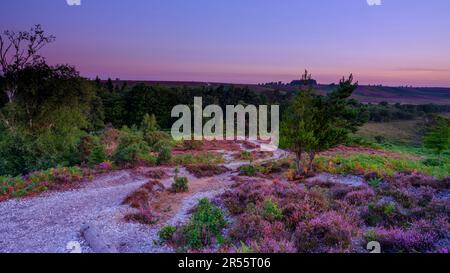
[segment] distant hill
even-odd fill
[[[450,105],[450,88],[424,87],[392,87],[377,85],[360,85],[353,96],[357,100],[364,103],[376,103],[383,102],[409,104],[425,104],[429,103]],[[232,85],[238,87],[247,87],[253,90],[261,92],[266,92],[275,90],[279,90],[283,92],[291,92],[298,90],[298,86],[294,84],[286,84],[276,83],[272,85],[241,84],[219,83],[196,82],[152,81],[129,81],[115,80],[113,84],[118,84],[122,85],[125,81],[130,86],[140,83],[149,84],[149,85],[178,86],[209,86]],[[320,93],[327,93],[334,89],[337,86],[332,84],[328,85],[318,84],[316,87]]]

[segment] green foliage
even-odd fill
[[[373,178],[369,180],[368,183],[372,188],[379,188],[382,181],[380,178]]]
[[[176,227],[172,226],[168,225],[170,226],[164,226],[158,233],[158,235],[161,241],[164,242],[171,241],[175,232],[177,231]]]
[[[307,170],[312,168],[312,164],[316,153],[336,146],[346,141],[350,133],[355,132],[367,119],[364,108],[349,98],[357,87],[357,84],[353,84],[353,79],[352,75],[347,79],[342,79],[337,89],[325,96],[317,96],[311,86],[304,90],[301,90],[284,113],[283,119],[280,130],[280,145],[293,151],[296,155],[297,171]],[[302,164],[302,154],[306,152],[309,154],[309,165],[306,169]],[[312,77],[305,72],[303,76],[303,81],[308,81]]]
[[[240,175],[247,176],[254,176],[256,175],[258,170],[257,169],[255,166],[251,165],[244,165],[239,168],[240,172]]]
[[[171,192],[175,193],[188,192],[189,190],[187,177],[179,177],[177,174],[174,178],[174,181],[171,187]]]
[[[443,152],[449,149],[450,145],[450,128],[449,121],[441,117],[437,122],[437,123],[427,134],[424,139],[424,146],[429,149],[434,151],[437,155],[441,156]]]
[[[91,166],[94,166],[101,163],[106,161],[107,160],[107,156],[104,148],[102,144],[100,143],[98,143],[93,149],[90,155],[89,156],[88,161]]]
[[[221,239],[221,233],[226,224],[222,211],[216,206],[211,203],[208,199],[205,198],[200,200],[188,224],[181,229],[182,234],[183,236],[182,241],[185,247],[196,249],[210,245],[215,238],[219,242]]]
[[[269,198],[264,201],[262,205],[262,213],[265,219],[270,220],[280,220],[284,217],[283,216],[281,209],[277,206],[279,205],[273,201],[273,200]]]
[[[157,160],[157,164],[160,165],[169,162],[172,156],[172,151],[170,147],[166,145],[165,145],[160,149]]]
[[[113,157],[116,163],[120,165],[126,164],[128,163],[133,164],[138,163],[141,161],[145,161],[150,158],[150,148],[146,142],[143,139],[142,133],[136,130],[124,127],[121,131],[121,134],[118,146]]]
[[[141,129],[145,136],[146,133],[153,132],[158,130],[158,126],[156,118],[154,114],[150,115],[148,113],[144,115],[141,125]]]
[[[186,165],[207,164],[219,164],[224,162],[222,155],[206,152],[208,153],[202,153],[193,155],[191,154],[186,154],[173,156],[171,162],[177,165]]]
[[[450,164],[446,164],[439,166],[428,166],[419,160],[404,158],[394,158],[381,155],[357,154],[353,154],[349,155],[337,155],[330,157],[319,156],[315,161],[318,171],[342,174],[346,174],[350,173],[363,175],[365,174],[376,173],[378,177],[391,176],[399,172],[418,172],[439,178],[445,178],[450,172]]]
[[[35,172],[23,177],[21,176],[14,177],[8,176],[0,176],[0,200],[12,197],[22,197],[28,195],[45,191],[56,187],[61,184],[79,181],[83,178],[83,173],[81,169],[77,167],[60,167],[58,168],[54,168],[44,171]]]
[[[250,151],[242,151],[239,157],[242,160],[244,160],[252,162],[254,160],[253,155]]]

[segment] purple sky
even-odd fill
[[[383,0],[382,6],[369,6],[365,0],[82,0],[82,6],[68,6],[65,0],[2,0],[0,6],[0,29],[22,30],[39,23],[49,32],[56,36],[57,40],[43,51],[50,63],[67,63],[75,65],[84,76],[93,77],[149,80],[202,81],[250,83],[273,81],[289,81],[298,77],[306,67],[322,83],[336,82],[339,78],[352,72],[360,83],[426,86],[450,86],[450,0]]]

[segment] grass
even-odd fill
[[[343,156],[341,155],[337,155],[330,157],[321,156],[316,159],[317,170],[333,173],[345,174],[349,173],[360,174],[376,173],[380,177],[393,175],[397,172],[402,172],[406,171],[413,172],[418,172],[439,178],[447,177],[450,172],[450,162],[448,158],[446,160],[447,163],[440,166],[428,166],[423,163],[423,161],[410,159],[401,159],[388,157],[379,155],[357,154]]]
[[[171,160],[171,163],[177,165],[183,165],[204,164],[219,164],[224,163],[224,160],[222,155],[206,152],[208,153],[192,154],[186,154],[173,156]]]
[[[362,137],[373,141],[384,139],[397,144],[417,145],[421,143],[422,136],[425,129],[425,125],[422,120],[419,119],[415,120],[398,121],[386,122],[371,122],[364,125],[360,129],[356,134],[356,136]]]

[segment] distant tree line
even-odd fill
[[[386,122],[398,120],[410,120],[430,114],[442,113],[446,113],[450,112],[450,105],[424,104],[421,105],[403,104],[398,103],[394,104],[390,104],[386,102],[382,102],[378,104],[368,104],[369,120],[375,122]]]

